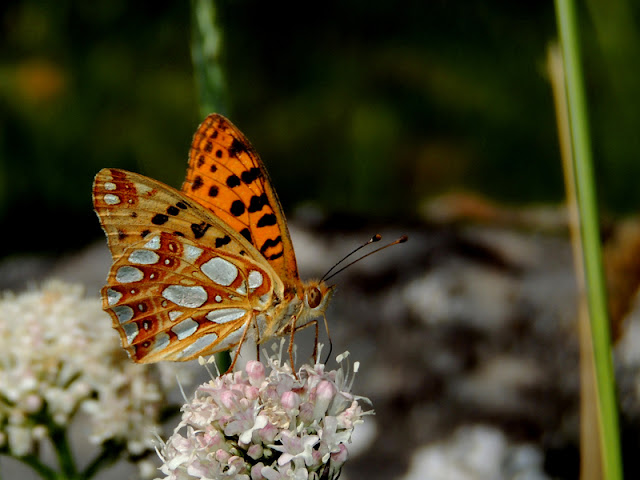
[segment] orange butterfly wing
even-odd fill
[[[282,207],[272,186],[267,172],[260,158],[244,135],[226,118],[217,114],[210,114],[195,133],[190,151],[188,173],[181,189],[187,196],[210,209],[220,220],[244,236],[263,255],[280,277],[289,296],[294,294],[301,287],[295,255]]]
[[[94,206],[107,237],[113,260],[106,285],[102,290],[103,308],[112,318],[114,327],[120,334],[123,346],[135,362],[146,363],[167,360],[188,360],[231,348],[239,343],[252,318],[257,318],[257,328],[264,330],[268,325],[271,306],[283,296],[283,286],[266,260],[241,236],[201,206],[189,199],[181,192],[142,175],[117,169],[103,169],[96,176],[93,189]]]

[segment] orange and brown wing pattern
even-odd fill
[[[267,260],[288,287],[295,289],[300,281],[294,252],[282,208],[261,160],[247,139],[230,121],[217,113],[208,116],[195,133],[190,152],[189,168],[182,190],[187,196],[210,209],[216,216],[247,239]]]
[[[125,249],[122,256],[112,265],[107,284],[102,290],[103,308],[112,318],[114,328],[119,332],[123,346],[133,360],[139,363],[149,363],[163,360],[185,361],[235,347],[241,340],[247,328],[253,328],[251,321],[258,312],[269,307],[274,286],[268,271],[249,258],[226,253],[162,231]]]
[[[178,190],[145,176],[124,170],[105,168],[96,175],[93,187],[93,203],[102,227],[106,234],[110,250],[115,262],[119,259],[126,248],[150,237],[153,233],[166,232],[178,237],[182,237],[238,255],[259,256],[257,251],[230,227]]]
[[[106,287],[102,289],[103,308],[112,318],[114,327],[120,334],[123,346],[135,362],[145,363],[167,360],[186,360],[235,347],[253,320],[268,322],[274,296],[282,298],[283,284],[266,260],[247,240],[205,208],[175,189],[142,175],[117,169],[103,169],[96,176],[93,189],[94,206],[107,237],[113,260]]]

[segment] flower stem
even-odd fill
[[[50,437],[57,456],[62,477],[68,479],[73,479],[78,478],[78,474],[69,443],[66,429],[51,425],[50,430]]]
[[[89,480],[98,472],[104,468],[113,464],[119,460],[125,448],[122,444],[113,441],[109,441],[102,445],[102,450],[84,470],[79,477],[84,480]]]

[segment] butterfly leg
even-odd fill
[[[243,332],[242,336],[236,348],[236,349],[233,360],[231,364],[225,373],[225,375],[229,373],[233,372],[234,368],[239,356],[242,345],[244,342],[246,338],[246,336],[250,326],[248,325],[247,325]],[[248,321],[251,322],[251,319]]]
[[[298,379],[295,369],[294,361],[293,357],[294,337],[296,329],[295,324],[297,319],[297,315],[293,315],[291,325],[290,331],[291,329],[290,341],[288,349],[292,371],[295,378]]]
[[[319,336],[319,325],[317,320],[313,320],[302,326],[296,327],[295,330],[296,333],[313,325],[315,326],[315,339],[314,348],[311,359],[315,362],[316,362],[318,342]]]

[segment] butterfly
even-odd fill
[[[119,169],[105,168],[98,173],[93,183],[93,202],[113,258],[106,285],[101,291],[104,309],[111,317],[125,349],[134,362],[186,361],[233,348],[237,349],[230,371],[237,358],[239,347],[250,334],[258,344],[275,337],[291,334],[289,352],[292,365],[293,332],[315,323],[317,346],[318,318],[323,317],[334,288],[321,281],[301,282],[294,251],[284,214],[263,162],[244,135],[225,117],[211,113],[199,127],[192,141],[186,178],[180,191],[143,175]]]

